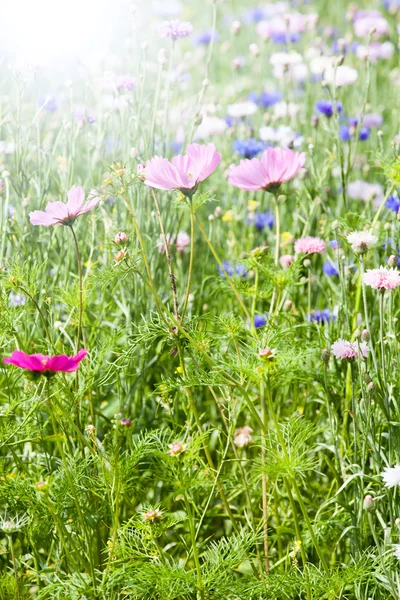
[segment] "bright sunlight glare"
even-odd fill
[[[98,47],[105,46],[109,37],[111,25],[108,20],[109,13],[106,4],[110,5],[108,0],[6,0],[0,3],[0,15],[3,32],[0,44],[2,53],[14,55],[26,60],[52,63],[61,59],[70,59],[80,57]]]

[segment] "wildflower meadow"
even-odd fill
[[[384,600],[400,598],[400,296],[400,124],[400,0],[335,1],[165,0],[56,2],[17,0],[1,5],[0,124],[0,600]]]

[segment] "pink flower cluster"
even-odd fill
[[[400,272],[393,268],[389,268],[381,266],[380,265],[379,269],[375,269],[367,270],[364,276],[364,283],[368,285],[374,289],[389,290],[397,288],[400,284]]]
[[[323,253],[326,249],[325,242],[321,238],[308,236],[307,237],[301,238],[297,240],[294,245],[295,251],[298,254],[302,253],[307,254],[319,254]]]
[[[332,352],[337,359],[344,359],[351,360],[356,358],[360,355],[361,358],[368,358],[369,349],[368,345],[364,342],[359,343],[354,342],[350,342],[342,339],[338,339],[337,341],[332,344],[331,348]]]

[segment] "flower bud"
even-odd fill
[[[250,54],[256,57],[259,56],[260,52],[258,45],[254,43],[251,43],[249,47]]]
[[[362,341],[365,342],[369,342],[370,338],[370,334],[368,330],[366,329],[365,328],[362,332],[361,337]]]
[[[328,349],[323,349],[321,353],[321,356],[322,360],[325,364],[329,362],[330,357],[330,353]]]
[[[114,239],[114,243],[117,245],[124,244],[127,242],[128,238],[127,234],[123,232],[118,232],[115,237]]]
[[[364,510],[369,511],[373,510],[374,508],[375,501],[373,497],[372,496],[368,494],[369,495],[366,495],[363,501],[363,506]]]
[[[397,265],[397,257],[395,255],[391,255],[388,260],[388,265],[389,267],[393,267]]]
[[[114,255],[114,260],[117,262],[119,262],[123,260],[126,256],[126,251],[123,249],[122,249]]]
[[[119,422],[120,426],[125,427],[129,427],[131,424],[131,420],[127,418],[121,418]]]
[[[236,20],[232,22],[231,27],[230,29],[232,34],[236,35],[240,32],[241,28],[241,22]]]

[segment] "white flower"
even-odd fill
[[[285,102],[279,102],[273,106],[274,116],[277,118],[287,118],[287,117],[291,118],[295,117],[300,109],[299,105],[291,102],[288,104]]]
[[[368,231],[356,231],[351,233],[347,236],[347,240],[351,246],[352,250],[357,253],[365,252],[377,243],[378,237],[372,234]]]
[[[271,65],[275,66],[277,65],[282,67],[285,66],[297,65],[303,62],[303,58],[301,54],[294,52],[278,52],[271,55],[270,60]]]
[[[309,66],[310,72],[314,75],[321,75],[328,69],[332,68],[333,62],[333,57],[323,56],[311,56],[311,52],[310,50],[307,57],[309,61]]]
[[[227,123],[222,119],[215,116],[204,116],[202,120],[195,133],[194,140],[203,140],[215,135],[219,135],[225,132],[228,127]]]
[[[400,560],[400,544],[395,544],[393,545],[394,553],[395,555],[398,560]]]
[[[386,487],[391,488],[396,486],[400,484],[400,465],[396,465],[393,467],[387,467],[380,476],[383,478]]]
[[[357,180],[348,184],[348,194],[350,198],[355,199],[360,199],[367,202],[368,201],[373,200],[374,206],[379,206],[384,199],[382,186],[379,184],[372,184],[361,180]]]
[[[335,87],[341,87],[351,85],[356,82],[358,78],[358,74],[357,70],[353,68],[346,65],[340,65],[335,68],[331,67],[325,70],[324,75],[325,81],[329,84],[335,85]]]
[[[228,105],[227,110],[227,114],[232,117],[237,118],[245,117],[250,116],[256,113],[258,109],[257,105],[253,102],[249,101],[239,102],[234,104]]]

